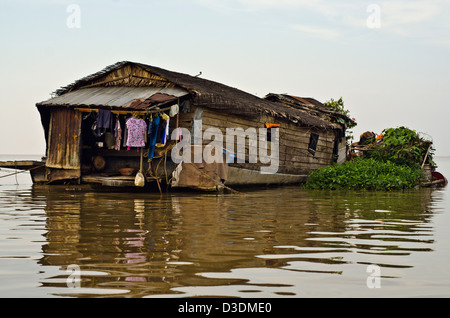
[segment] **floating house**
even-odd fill
[[[281,184],[303,183],[311,171],[337,162],[345,161],[346,153],[345,128],[351,119],[330,109],[315,99],[270,93],[264,99],[232,87],[196,76],[179,73],[148,65],[126,61],[109,66],[98,72],[80,79],[69,85],[56,90],[51,98],[36,104],[42,123],[46,144],[46,154],[42,162],[22,163],[21,169],[30,169],[34,182],[51,183],[71,182],[96,184],[102,186],[136,186],[137,175],[144,179],[142,184],[163,187],[203,187]],[[223,160],[211,160],[203,156],[206,152],[214,158]],[[200,154],[200,160],[188,160]],[[177,160],[172,156],[177,148]]]

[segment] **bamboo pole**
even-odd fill
[[[151,109],[143,111],[139,110],[110,110],[113,114],[117,114],[122,115],[131,114],[140,115],[153,114],[169,110],[171,106],[170,106],[159,109]],[[81,112],[98,112],[99,108],[88,108],[78,107],[74,109]]]
[[[432,145],[431,142],[428,148],[424,159],[421,167],[423,169],[424,166],[430,150]]]
[[[142,174],[143,170],[143,149],[141,146],[140,157],[140,171]]]

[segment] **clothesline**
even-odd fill
[[[97,137],[102,136],[102,132],[109,132],[104,137],[108,148],[114,147],[115,150],[120,150],[122,141],[129,151],[130,147],[137,148],[142,148],[148,145],[149,147],[148,159],[153,158],[155,147],[165,147],[169,134],[169,127],[170,117],[177,116],[177,131],[178,125],[179,105],[177,104],[165,108],[161,108],[143,111],[122,111],[106,109],[80,108],[78,110],[92,113],[94,112],[98,113],[97,118],[92,128],[97,133]],[[119,114],[129,114],[130,112],[133,116],[125,120],[125,126],[122,130]],[[149,119],[139,117],[148,117],[144,115],[148,115]],[[168,111],[169,115],[164,112]],[[116,118],[112,117],[116,114]]]

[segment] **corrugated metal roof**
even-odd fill
[[[37,104],[39,106],[99,106],[106,106],[120,108],[126,108],[143,109],[155,104],[162,102],[169,101],[188,94],[188,91],[180,88],[167,88],[145,87],[93,87],[89,88],[84,88],[58,96]]]

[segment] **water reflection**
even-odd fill
[[[270,189],[251,192],[242,195],[214,195],[178,194],[168,195],[101,193],[86,192],[76,188],[43,190],[36,187],[33,195],[46,198],[47,229],[46,242],[42,247],[43,256],[38,262],[43,265],[65,266],[78,263],[83,272],[106,273],[107,275],[82,275],[82,287],[117,290],[133,297],[173,293],[191,294],[190,286],[216,286],[242,284],[252,279],[251,273],[246,277],[226,273],[238,269],[275,268],[291,271],[343,275],[348,265],[377,264],[384,267],[407,268],[412,266],[404,257],[414,252],[432,251],[433,229],[429,222],[433,214],[429,210],[432,190],[415,191],[396,193],[374,192],[332,192],[302,191],[297,188]],[[55,284],[50,278],[44,282],[43,286],[64,287],[63,274]],[[264,281],[263,285],[269,286],[277,283]]]
[[[368,295],[372,292],[366,286],[367,264],[376,264],[381,267],[384,286],[391,284],[396,291],[409,288],[396,285],[415,266],[418,253],[431,254],[434,243],[434,230],[432,220],[442,198],[442,190],[425,189],[400,192],[372,192],[304,191],[297,187],[289,187],[249,191],[242,195],[178,193],[164,195],[140,193],[96,193],[82,187],[33,186],[31,192],[23,192],[12,195],[2,190],[0,211],[5,222],[11,222],[18,208],[28,214],[26,223],[32,218],[34,208],[43,209],[36,225],[44,236],[39,242],[41,249],[37,262],[41,269],[38,294],[95,297],[176,297],[197,296],[280,297]],[[66,280],[69,274],[66,270],[72,263],[81,267],[81,288],[69,288]],[[0,249],[3,257],[9,257],[4,250]]]

